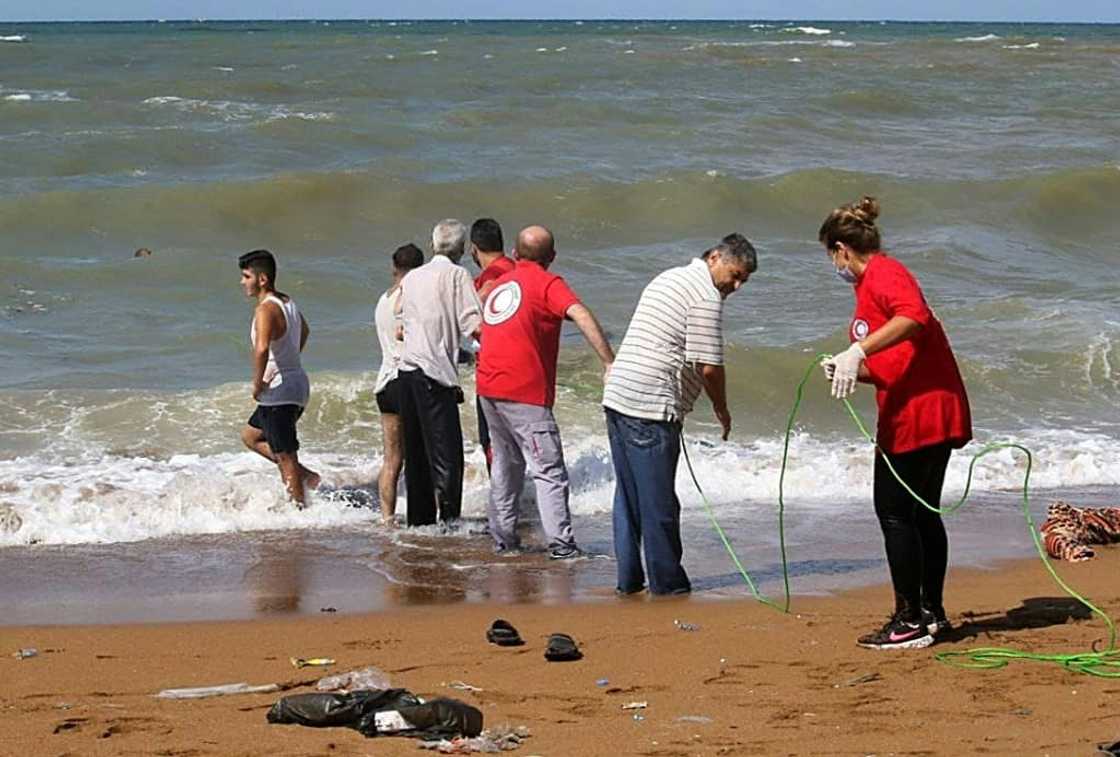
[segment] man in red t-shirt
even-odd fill
[[[505,255],[502,230],[500,224],[492,218],[479,218],[473,222],[470,232],[470,255],[481,272],[473,281],[480,300],[484,302],[498,278],[514,269],[514,261]],[[476,399],[476,408],[478,421],[479,443],[484,453],[488,471],[493,463],[489,430],[482,408],[480,399]]]
[[[516,551],[519,547],[517,503],[527,468],[534,481],[538,507],[551,559],[569,559],[581,554],[572,535],[569,501],[569,482],[558,428],[553,411],[560,332],[564,318],[573,320],[601,360],[606,374],[615,356],[597,320],[560,277],[547,271],[556,255],[552,233],[542,226],[530,226],[519,232],[515,253],[517,260],[514,270],[500,277],[485,301],[476,389],[490,430],[493,455],[488,513],[490,528],[498,553]]]

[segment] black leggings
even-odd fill
[[[896,600],[896,612],[909,621],[919,621],[922,606],[934,612],[943,612],[943,588],[948,562],[948,540],[940,514],[932,512],[914,498],[896,479],[887,466],[881,454],[877,452],[874,471],[874,504],[884,537],[888,562]],[[951,451],[949,445],[941,444],[903,453],[889,455],[890,461],[897,473],[921,498],[934,507],[939,507],[944,478]]]

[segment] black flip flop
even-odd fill
[[[573,661],[581,659],[583,655],[578,646],[572,637],[566,634],[560,633],[554,633],[549,636],[548,645],[545,652],[545,658],[550,661]]]
[[[501,646],[522,646],[524,642],[515,627],[507,621],[503,619],[497,619],[492,624],[486,635],[488,642]]]

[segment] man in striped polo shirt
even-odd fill
[[[680,445],[681,424],[703,389],[709,397],[726,441],[732,422],[726,400],[722,326],[722,302],[757,270],[757,252],[746,238],[735,232],[688,264],[660,273],[644,290],[607,379],[603,400],[616,482],[613,510],[613,532],[618,574],[617,591],[623,594],[637,593],[645,587],[647,571],[651,594],[688,593],[692,587],[681,564],[680,507],[674,488]],[[640,555],[644,548],[645,572]]]

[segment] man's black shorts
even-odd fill
[[[401,392],[400,382],[399,378],[395,378],[387,383],[383,389],[375,395],[377,406],[381,414],[391,414],[400,415],[401,411],[400,390]]]
[[[286,404],[273,406],[258,405],[256,409],[248,421],[248,425],[263,431],[264,437],[273,453],[294,453],[298,451],[299,445],[296,430],[296,424],[303,412],[303,407],[293,404]]]

